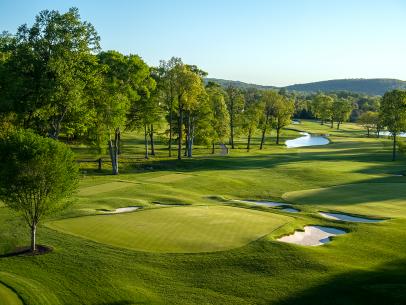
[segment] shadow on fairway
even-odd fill
[[[360,305],[364,304],[373,305],[392,304],[390,305],[402,304],[406,304],[406,260],[397,260],[379,267],[372,271],[355,271],[342,274],[338,276],[334,277],[324,284],[303,291],[276,304],[277,305],[327,305]]]

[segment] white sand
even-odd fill
[[[335,213],[319,212],[319,214],[326,218],[336,220],[349,222],[353,222],[372,223],[384,221],[381,219],[373,219],[360,217],[352,216],[344,214],[339,213]]]
[[[238,202],[252,204],[261,206],[272,207],[284,206],[288,205],[288,204],[276,202],[264,201],[260,201],[242,200],[234,200],[232,201]]]
[[[132,212],[136,210],[142,208],[140,207],[125,207],[121,208],[118,208],[112,211],[99,211],[106,214],[116,214],[121,213]]]
[[[324,244],[330,241],[330,237],[347,233],[343,230],[329,227],[317,226],[305,226],[304,231],[296,231],[291,235],[282,237],[277,240],[279,241],[301,245],[308,246],[316,246]]]

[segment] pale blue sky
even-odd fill
[[[269,0],[171,0],[118,0],[114,1],[92,0],[19,0],[0,0],[0,31],[7,30],[14,33],[18,25],[25,23],[31,24],[36,14],[43,9],[55,9],[64,11],[73,6],[78,7],[83,20],[91,22],[96,28],[100,36],[103,49],[115,49],[124,53],[139,54],[149,65],[157,65],[160,59],[168,59],[172,56],[182,57],[184,62],[197,65],[209,72],[208,76],[262,84],[281,85],[339,78],[376,78],[385,77],[406,80],[406,0]]]

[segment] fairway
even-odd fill
[[[356,213],[373,216],[394,217],[403,217],[406,212],[406,190],[403,183],[363,183],[359,184],[351,184],[333,187],[289,192],[284,194],[283,197],[287,201],[298,204],[305,204],[321,206],[329,209],[342,211],[350,213]],[[404,180],[404,177],[399,177],[399,180]]]
[[[195,206],[191,207],[178,207],[154,209],[118,215],[88,216],[55,221],[48,224],[51,228],[102,243],[141,251],[182,253],[219,251],[239,247],[270,233],[293,218],[286,216],[246,209],[221,206]]]
[[[0,305],[21,305],[23,304],[16,294],[10,289],[0,283]]]

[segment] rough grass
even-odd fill
[[[0,281],[13,288],[26,304],[212,304],[406,304],[406,265],[405,178],[392,175],[405,172],[405,159],[402,155],[397,162],[391,162],[391,143],[389,139],[362,138],[364,131],[354,124],[344,124],[339,132],[314,122],[307,121],[292,128],[318,133],[329,133],[332,143],[325,146],[290,149],[274,143],[274,133],[268,139],[264,150],[258,150],[259,136],[254,137],[251,153],[246,153],[244,137],[238,138],[238,147],[227,156],[211,156],[209,148],[199,147],[194,159],[179,161],[166,157],[165,144],[157,142],[157,156],[147,161],[138,160],[136,165],[123,165],[120,176],[109,176],[107,167],[105,172],[99,173],[88,164],[82,166],[87,172],[83,176],[75,204],[66,211],[46,222],[82,221],[84,231],[88,224],[86,220],[96,219],[99,227],[92,229],[92,233],[105,230],[104,224],[98,221],[99,217],[119,217],[131,219],[143,215],[159,215],[159,219],[170,223],[172,210],[183,211],[203,205],[215,208],[229,204],[223,198],[278,200],[285,198],[302,211],[295,214],[287,214],[275,209],[245,206],[229,208],[241,215],[241,219],[256,210],[269,215],[271,222],[282,215],[291,217],[291,221],[273,231],[267,236],[230,250],[199,253],[162,253],[138,251],[95,241],[41,226],[38,232],[39,243],[52,246],[54,251],[44,256],[0,257]],[[302,228],[306,225],[325,225],[344,229],[349,233],[333,239],[331,243],[318,247],[306,247],[278,242],[275,238]],[[15,246],[27,244],[28,233],[14,213],[1,206],[0,211],[1,252],[8,252]],[[320,210],[330,210],[375,216],[389,216],[387,221],[372,224],[346,223],[325,219],[316,213]],[[113,209],[131,205],[142,205],[145,211],[124,215],[81,217],[90,214],[95,215],[98,208]],[[123,147],[126,154],[141,157],[142,145],[137,134],[127,134]],[[190,204],[190,207],[159,207],[153,202]],[[123,222],[118,222],[105,233],[113,235],[112,230],[125,231]],[[95,157],[85,146],[77,150],[79,158],[86,154]],[[192,234],[195,221],[185,225],[183,234]],[[295,130],[285,130],[283,140],[297,136]],[[165,179],[178,174],[191,176],[184,179]],[[170,236],[165,232],[157,229],[155,236]],[[202,225],[199,234],[213,229]],[[144,225],[153,228],[154,219]],[[179,214],[176,219],[181,219],[190,219]],[[129,221],[128,228],[136,224]]]

